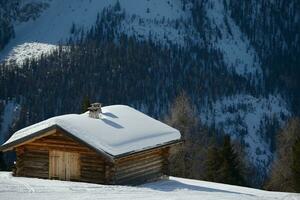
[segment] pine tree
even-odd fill
[[[300,138],[298,138],[295,142],[292,148],[292,152],[293,160],[291,168],[293,176],[292,175],[293,181],[295,192],[300,192]]]
[[[91,102],[90,104],[90,100],[88,96],[84,96],[83,100],[82,101],[82,109],[81,107],[82,113],[83,113],[87,111],[89,106],[90,106]]]
[[[120,3],[119,0],[118,0],[114,6],[114,11],[120,11],[121,9]]]
[[[239,160],[237,155],[234,151],[233,146],[231,143],[231,140],[229,135],[225,135],[224,138],[223,146],[221,151],[222,163],[220,170],[219,168],[219,173],[220,177],[219,177],[224,183],[238,185],[243,185],[245,184],[240,167]]]
[[[220,168],[222,163],[222,159],[218,148],[214,147],[210,147],[207,153],[206,161],[205,162],[205,179],[209,181],[218,182],[219,182],[220,179],[218,177],[218,171]]]

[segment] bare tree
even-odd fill
[[[206,148],[210,142],[209,139],[206,128],[202,127],[199,119],[196,114],[196,111],[185,92],[181,92],[179,96],[175,100],[170,110],[169,115],[165,118],[166,123],[176,128],[181,132],[184,143],[180,147],[175,149],[171,149],[170,164],[170,174],[176,176],[191,178],[196,178],[198,179],[203,177],[203,168],[204,163],[203,162],[206,155]]]
[[[278,134],[277,141],[277,148],[276,157],[272,167],[270,177],[265,187],[266,189],[273,190],[282,191],[295,192],[293,181],[293,176],[291,168],[291,165],[293,161],[292,148],[296,140],[296,139],[300,137],[300,118],[294,118],[289,121],[284,129]]]

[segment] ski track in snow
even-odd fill
[[[19,185],[21,186],[19,187],[25,187],[27,189],[27,193],[34,193],[35,191],[35,190],[31,185],[26,182],[19,179],[13,179],[11,180],[15,182]]]
[[[300,198],[298,194],[275,192],[270,192],[256,189],[202,181],[187,179],[172,177],[168,180],[163,180],[134,187],[130,186],[115,186],[95,184],[74,182],[51,180],[47,180],[32,178],[16,177],[12,177],[10,172],[0,172],[0,199],[20,200],[18,199],[27,200],[44,199],[55,200],[59,199],[72,200],[108,199],[117,200],[122,199],[126,200],[128,199],[133,200],[137,199],[152,200],[158,200],[162,199],[173,200],[183,200],[187,199],[192,200],[200,199],[213,200],[236,200],[240,199],[247,200],[296,200]]]

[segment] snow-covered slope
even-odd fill
[[[31,19],[27,21],[15,22],[15,38],[11,40],[0,54],[0,60],[16,61],[20,65],[26,58],[33,57],[38,58],[42,53],[46,54],[53,50],[57,44],[65,42],[71,35],[71,29],[72,25],[86,30],[96,22],[97,14],[102,12],[103,8],[116,5],[117,0],[101,0],[77,1],[65,0],[61,1],[39,0],[26,0],[23,4],[35,2],[43,3],[47,5],[35,20]],[[190,3],[184,6],[181,0],[119,0],[121,10],[125,12],[125,18],[119,27],[120,31],[128,35],[134,35],[139,39],[143,40],[151,37],[152,40],[166,44],[170,43],[184,46],[191,40],[200,44],[202,40],[193,25],[190,7]],[[225,11],[222,0],[206,2],[206,13],[207,23],[212,31],[207,33],[211,39],[212,48],[220,50],[223,54],[224,60],[229,70],[246,77],[249,75],[258,76],[262,76],[259,59],[251,46],[247,38],[243,36],[239,28]]]
[[[271,142],[269,137],[266,137],[265,133],[268,120],[276,120],[279,126],[282,125],[285,120],[291,114],[287,109],[287,105],[281,97],[271,95],[267,98],[259,98],[249,95],[243,95],[239,95],[224,97],[218,100],[211,105],[204,106],[201,116],[201,119],[206,123],[214,126],[225,131],[225,133],[232,135],[236,139],[241,139],[245,144],[247,152],[249,156],[249,160],[259,168],[264,170],[270,166],[273,156],[270,145]]]
[[[235,24],[233,20],[225,10],[224,5],[224,1],[220,0],[209,0],[207,4],[206,3],[207,16],[210,25],[212,29],[213,39],[211,42],[213,44],[214,48],[218,49],[223,53],[224,59],[229,69],[230,69],[240,75],[244,76],[248,75],[257,76],[257,78],[262,78],[262,73],[259,59],[254,49],[250,44],[249,40],[244,36],[239,27]]]
[[[26,59],[30,59],[34,58],[37,59],[43,54],[47,55],[49,53],[53,50],[57,48],[57,46],[53,44],[44,43],[34,42],[25,42],[25,43],[18,45],[11,50],[6,58],[5,57],[6,62],[14,62],[19,66],[23,64]]]
[[[71,36],[71,28],[73,24],[80,28],[87,29],[96,23],[97,15],[106,7],[111,6],[115,6],[117,0],[99,0],[80,1],[64,0],[60,1],[40,0],[28,0],[23,3],[42,2],[48,5],[40,14],[38,18],[23,22],[15,21],[15,38],[11,40],[7,46],[0,53],[0,60],[16,60],[19,64],[30,55],[34,55],[36,57],[53,49],[56,44],[63,42]],[[188,15],[182,11],[181,0],[166,1],[168,0],[143,0],[139,1],[131,0],[119,0],[121,9],[126,11],[126,19],[123,23],[121,29],[130,35],[134,34],[142,38],[148,38],[149,33],[152,32],[152,37],[161,40],[177,42],[183,44],[182,37],[174,27],[166,25],[167,20],[172,21],[182,19],[187,19]]]
[[[215,200],[233,200],[237,199],[250,200],[296,200],[300,198],[298,194],[271,192],[248,188],[208,182],[172,177],[168,180],[164,180],[143,185],[135,187],[125,186],[112,186],[84,183],[61,181],[36,179],[32,178],[12,177],[10,173],[6,172],[0,172],[0,199],[20,200],[18,199],[29,200],[41,199],[58,200],[56,199],[72,200],[115,199],[133,200],[138,199],[151,200],[170,199],[183,200],[187,199],[192,200],[196,199]]]

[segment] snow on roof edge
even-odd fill
[[[121,144],[121,150],[112,148],[109,143],[107,144],[99,140],[95,142],[93,139],[85,140],[88,134],[80,134],[76,133],[76,131],[82,133],[86,131],[80,126],[75,128],[74,135],[72,124],[77,123],[71,120],[74,118],[78,118],[86,120],[95,120],[86,117],[82,114],[72,114],[64,115],[53,117],[48,119],[24,128],[14,133],[10,139],[0,146],[0,150],[8,150],[14,146],[23,142],[33,137],[36,137],[43,134],[45,131],[55,127],[59,127],[69,134],[68,135],[82,142],[86,145],[92,148],[97,151],[105,154],[110,157],[112,156],[117,157],[121,155],[124,155],[142,151],[149,149],[172,144],[177,143],[181,141],[181,136],[179,131],[171,127],[136,110],[128,106],[120,105],[109,106],[103,107],[107,114],[115,115],[113,114],[119,115],[123,118],[130,117],[135,119],[132,120],[137,120],[137,122],[150,121],[150,125],[156,125],[160,129],[155,129],[159,134],[153,135],[153,133],[143,136],[145,137],[140,138],[141,133],[137,136],[133,137],[133,141],[136,140],[136,142],[130,142],[129,145],[135,145],[136,147],[127,149],[128,144],[123,148],[124,139],[120,142],[116,144]],[[97,123],[96,131],[104,127],[104,128],[108,126],[106,125],[99,126]],[[151,129],[151,127],[146,126],[145,130]],[[124,125],[124,118],[123,121],[116,121],[112,123],[119,122],[123,122]],[[128,131],[132,130],[132,127],[129,127]],[[67,121],[67,125],[65,124],[63,120]],[[125,132],[120,132],[120,134],[126,134]],[[125,117],[121,116],[125,113]],[[92,131],[95,132],[95,129]],[[59,125],[63,124],[63,126]],[[25,133],[25,135],[21,135]]]
[[[48,131],[59,128],[59,129],[63,130],[63,133],[79,142],[84,144],[93,149],[97,152],[101,153],[102,155],[106,155],[106,157],[110,160],[112,160],[113,157],[117,158],[135,153],[138,153],[144,151],[149,150],[160,147],[165,146],[167,146],[180,143],[182,142],[182,139],[175,140],[165,143],[158,144],[154,146],[148,147],[143,148],[136,151],[131,151],[121,154],[117,155],[113,155],[107,152],[96,148],[84,141],[65,130],[61,127],[60,126],[55,124],[56,125],[49,126],[49,127],[36,132],[32,134],[19,139],[9,143],[5,143],[0,146],[0,151],[4,151],[8,150],[13,147],[24,142],[29,139],[40,136],[42,136]]]

